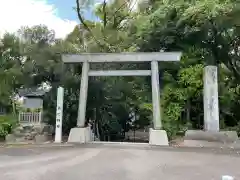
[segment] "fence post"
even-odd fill
[[[20,125],[21,113],[22,112],[19,112],[18,117],[18,122]]]
[[[40,110],[39,115],[39,124],[41,124],[42,120],[42,112]]]

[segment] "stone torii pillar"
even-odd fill
[[[64,63],[83,63],[82,68],[82,73],[80,89],[79,105],[77,123],[77,128],[73,128],[71,129],[68,141],[71,142],[78,142],[83,143],[91,141],[91,133],[89,128],[85,126],[85,119],[87,98],[88,84],[88,77],[91,76],[151,76],[152,88],[153,119],[154,127],[150,129],[150,136],[149,143],[156,145],[168,145],[168,140],[166,132],[162,128],[160,108],[160,95],[158,61],[179,61],[181,57],[181,53],[177,52],[153,52],[149,53],[89,53],[85,53],[77,55],[63,55],[62,59]],[[111,62],[120,62],[118,63],[127,62],[151,62],[151,70],[117,70],[101,71],[89,70],[89,64],[94,62],[98,63]]]
[[[161,121],[160,106],[160,94],[159,73],[158,62],[156,61],[152,61],[151,64],[151,76],[152,94],[152,99],[153,115],[154,129],[159,130],[161,129],[162,125]]]
[[[89,62],[85,61],[87,62],[83,62],[82,69],[81,81],[80,88],[79,102],[78,113],[77,123],[77,127],[84,128],[85,124],[86,105],[87,100],[88,86],[88,78],[89,66]]]

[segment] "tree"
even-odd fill
[[[226,75],[230,70],[237,79],[238,75],[238,71],[237,73],[239,56],[235,49],[239,46],[238,42],[239,30],[239,23],[235,15],[239,13],[238,3],[234,1],[196,1],[192,2],[182,1],[155,1],[151,9],[138,17],[144,20],[145,24],[139,25],[137,23],[137,38],[138,36],[137,45],[140,51],[182,51],[187,59],[184,63],[184,67],[180,64],[179,68],[184,68],[180,72],[184,72],[189,75],[177,83],[181,86],[185,84],[181,82],[188,82],[188,88],[194,89],[194,84],[202,79],[193,79],[189,78],[190,72],[196,73],[198,68],[194,70],[193,66],[197,67],[202,64],[220,65],[220,72]],[[226,109],[229,119],[229,108],[226,107],[226,98],[220,98],[221,110],[221,117],[226,119]],[[226,80],[220,79],[220,97],[224,97],[223,92],[229,92],[232,98],[233,93],[230,93],[228,84],[226,84]],[[164,71],[170,72],[171,78],[170,85],[172,86],[174,81],[177,79],[178,70],[171,70],[167,67],[164,67]],[[195,104],[198,109],[202,103],[193,101],[193,93],[184,94],[184,99],[192,99],[190,103],[191,105]],[[178,116],[179,118],[182,110],[173,110],[177,108],[177,106],[182,107],[180,101],[172,108],[173,112],[178,112]],[[190,60],[189,55],[193,57],[195,56],[192,67],[188,68]],[[191,108],[191,113],[194,117],[197,115],[192,112],[195,108]],[[172,102],[175,96],[171,95],[170,100]],[[171,92],[180,92],[174,88]],[[193,81],[193,84],[189,84],[189,79]],[[192,49],[197,52],[198,53],[192,53]],[[186,100],[184,104],[190,104]]]
[[[22,66],[22,62],[23,60],[20,54],[20,44],[19,40],[15,35],[7,33],[8,34],[5,34],[0,42],[0,103],[1,105],[10,106],[10,108],[12,104],[13,111],[15,115],[16,114],[15,109],[14,95],[15,95],[17,88],[18,88],[22,85],[23,81]]]

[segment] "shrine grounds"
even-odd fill
[[[50,145],[40,146],[14,146],[0,148],[0,169],[1,179],[6,180],[158,180],[162,179],[171,180],[220,180],[222,175],[230,175],[235,177],[235,179],[240,179],[240,173],[239,169],[240,165],[240,150],[228,148],[197,148],[175,147],[157,147],[146,144],[128,144],[100,143],[98,144],[66,145],[54,146]]]

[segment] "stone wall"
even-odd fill
[[[21,125],[17,127],[13,130],[11,134],[7,135],[5,139],[6,143],[23,142],[41,143],[44,142],[48,141],[52,139],[52,135],[54,131],[54,129],[52,126],[44,124],[40,124],[42,125]]]

